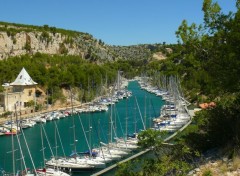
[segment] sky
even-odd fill
[[[183,20],[187,20],[188,24],[195,23],[200,25],[203,21],[203,17],[202,6],[203,0],[7,0],[1,1],[0,12],[0,21],[41,26],[46,24],[54,27],[84,32],[88,33],[110,45],[121,45],[125,46],[129,45],[161,43],[166,42],[167,44],[176,43],[177,39],[175,33]],[[236,12],[235,0],[217,0],[224,13],[231,11]]]

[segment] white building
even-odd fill
[[[9,84],[10,83],[6,83],[1,86],[3,86],[5,90],[4,92],[0,94],[0,104],[2,111],[6,112],[15,110],[15,104],[17,108],[17,109],[22,111],[23,110],[29,109],[28,106],[29,102],[34,101],[35,101],[36,86],[37,84],[38,83],[34,82],[25,69],[26,68],[22,68],[21,72],[19,74],[15,80],[15,81]]]

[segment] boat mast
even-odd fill
[[[57,142],[57,130],[55,125],[55,135],[54,133],[55,139],[55,150],[56,154],[55,152],[56,159],[58,155],[58,151],[57,147],[58,149]]]
[[[65,158],[66,156],[63,146],[60,134],[57,126],[56,121],[54,121],[55,126],[57,134],[59,138],[59,141],[61,145],[62,151]]]
[[[12,126],[13,126],[12,122],[13,124],[12,114],[11,116],[11,135],[12,149],[12,158],[13,172],[14,176],[16,172],[15,163],[15,155],[14,142],[13,131],[13,127]],[[15,106],[15,113],[17,119],[16,103]]]
[[[109,135],[109,139],[108,143],[112,142],[110,143],[112,143],[113,135],[112,137],[113,133],[113,122],[112,118],[113,110],[113,103],[112,105],[113,101],[113,97],[115,88],[115,86],[114,84],[111,94],[111,102],[110,109],[109,124],[109,130],[110,134]]]
[[[43,125],[42,123],[41,126],[43,130],[43,132],[46,138],[46,140],[48,144],[50,151],[50,152],[53,158],[54,157],[56,159],[52,150],[52,148],[49,141],[47,134]]]
[[[145,91],[144,98],[144,122],[145,126],[147,126],[146,121],[146,117],[147,119],[146,114],[146,93]]]
[[[72,108],[71,107],[72,114],[71,112],[72,116],[72,120],[73,126],[72,125],[73,131],[73,140],[74,152],[76,155],[76,142],[78,141],[76,141],[75,126],[75,121],[73,115],[73,105],[72,94],[71,85],[70,87],[70,91],[71,97],[70,95],[71,100],[71,104]]]
[[[92,124],[91,126],[92,122],[91,124],[92,113],[90,112],[91,113],[91,117],[89,117],[89,150],[91,150],[92,146]],[[79,116],[79,118],[80,118],[80,117]]]
[[[16,138],[17,136],[17,141],[19,146],[21,157],[22,162],[21,163],[23,162],[24,168],[27,173],[27,169],[26,164],[24,158],[24,157],[21,146],[18,134],[18,133],[17,131]],[[18,120],[17,115],[16,104],[15,106],[16,120],[17,122]],[[18,128],[18,123],[17,125],[17,130]]]
[[[115,137],[117,137],[117,111],[115,103],[114,105],[114,122],[112,123],[114,123]]]
[[[113,112],[111,111],[113,111],[113,107],[112,106],[113,106],[111,103],[111,108],[110,117],[110,140],[111,144],[112,142],[113,135],[112,137],[113,133],[112,135],[113,131],[113,125],[112,116]]]
[[[148,102],[149,106],[149,128],[153,127],[152,126],[152,122],[151,111],[150,112],[151,106],[151,100],[150,97]]]
[[[126,97],[126,124],[125,131],[126,135],[125,133],[125,139],[127,139],[128,131],[128,100]]]
[[[137,131],[137,126],[136,113],[136,101],[134,101],[134,132],[136,135]]]
[[[97,134],[99,142],[97,143],[101,144],[98,146],[100,146],[100,150],[103,156],[103,157],[105,161],[104,151],[103,153],[101,142],[100,127],[101,129],[100,124],[100,119],[98,119],[98,126],[97,130],[98,128]],[[96,127],[95,126],[95,128],[96,128]]]
[[[89,101],[89,107],[88,105],[89,110],[88,115],[89,113],[88,118],[88,123],[89,129],[88,133],[89,137],[88,135],[89,140],[88,138],[89,141],[89,145],[88,143],[89,147],[89,150],[91,150],[91,130],[92,126],[91,128],[91,122],[92,114],[90,111],[90,102],[92,101]],[[92,86],[92,91],[94,91],[93,86],[93,82],[92,80],[92,85],[90,88],[90,81],[88,76],[88,96],[89,100],[91,100],[90,96],[91,98],[91,93],[90,89]],[[89,114],[91,113],[91,115]]]
[[[44,150],[45,150],[43,139],[43,134],[42,125],[41,123],[40,129],[41,140],[42,148],[43,162],[43,168],[45,168],[45,154]],[[44,122],[40,122],[42,123]]]
[[[21,129],[24,141],[27,148],[27,149],[30,159],[31,162],[35,173],[37,176],[35,165],[33,161],[33,160],[29,147],[27,142],[26,139],[24,132],[21,128],[19,129]]]
[[[91,145],[88,141],[86,133],[80,116],[78,113],[78,117],[82,128],[85,139],[88,147],[89,148],[90,158],[92,157],[92,152]],[[89,132],[90,134],[90,131]]]
[[[135,97],[136,103],[138,108],[141,119],[143,126],[144,130],[146,130],[146,127],[144,123],[140,109],[138,104],[136,96]]]

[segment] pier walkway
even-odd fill
[[[124,163],[140,156],[150,151],[152,149],[147,149],[145,150],[144,150],[121,161],[106,168],[98,172],[91,175],[92,176],[99,176],[104,174],[115,168],[120,164]],[[187,113],[188,113],[191,118],[191,120],[181,128],[170,136],[168,138],[164,139],[164,143],[168,142],[170,140],[174,137],[180,132],[184,130],[187,126],[191,124],[194,114],[194,110],[189,110],[186,108],[185,108]]]

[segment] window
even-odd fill
[[[29,91],[29,96],[33,95],[32,94],[32,90]]]

